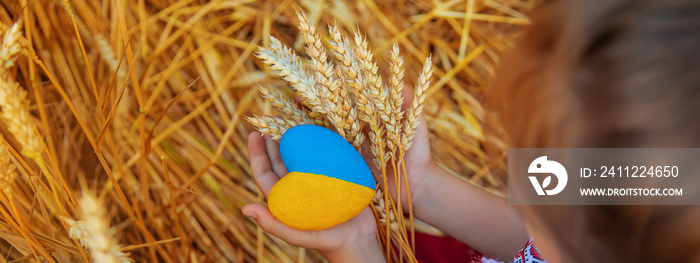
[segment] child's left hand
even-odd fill
[[[263,230],[293,245],[318,250],[331,262],[361,262],[364,258],[365,262],[384,262],[383,255],[376,240],[376,225],[374,217],[368,206],[362,212],[353,218],[337,226],[322,230],[305,231],[292,228],[285,225],[274,217],[266,206],[260,203],[249,203],[242,208],[242,214],[254,219]],[[287,174],[287,170],[281,159],[277,143],[267,135],[263,136],[257,132],[252,132],[248,138],[248,143],[251,169],[256,183],[266,199],[275,182]]]

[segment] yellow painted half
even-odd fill
[[[371,201],[376,191],[368,187],[323,175],[297,172],[290,172],[274,185],[268,197],[268,206],[274,216],[287,226],[302,230],[319,230],[335,226],[346,221],[360,213]]]

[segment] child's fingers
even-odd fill
[[[272,187],[279,179],[279,177],[272,169],[265,143],[263,138],[259,132],[254,132],[248,135],[248,144],[250,159],[250,164],[254,179],[264,196],[267,197]]]
[[[304,105],[301,98],[297,96],[295,96],[294,99],[294,101],[298,104],[296,105],[304,109],[309,110],[311,110],[305,105]]]
[[[275,173],[281,177],[287,174],[287,169],[282,161],[279,149],[278,143],[273,140],[270,135],[264,135],[267,152],[272,168]]]
[[[285,225],[274,217],[265,205],[258,203],[248,203],[242,209],[242,213],[247,216],[255,220],[258,225],[262,228],[262,230],[283,240],[293,245],[315,249],[321,244],[323,244],[323,240],[318,240],[315,236],[312,231],[304,231],[292,228]]]
[[[412,89],[405,85],[404,85],[402,89],[402,93],[401,96],[403,97],[402,110],[407,110],[410,106],[411,105],[414,93]]]
[[[416,129],[416,134],[412,141],[412,145],[409,151],[413,149],[420,149],[423,151],[422,155],[428,154],[429,155],[425,158],[429,158],[430,147],[429,138],[429,131],[426,120],[423,114],[418,116],[419,124]]]

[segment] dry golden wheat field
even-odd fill
[[[261,96],[261,91],[292,100],[294,91],[260,51],[285,45],[304,59],[303,65],[314,69],[319,54],[309,53],[304,44],[311,35],[301,34],[298,13],[304,13],[304,25],[316,26],[318,47],[327,50],[329,60],[340,65],[333,29],[351,38],[355,32],[362,34],[378,68],[374,75],[383,78],[391,98],[391,86],[422,89],[425,101],[421,106],[429,128],[433,159],[455,175],[499,194],[504,190],[503,174],[506,145],[494,135],[501,129],[482,105],[501,55],[511,47],[529,21],[524,14],[532,8],[533,0],[408,1],[360,0],[267,0],[3,0],[0,6],[0,128],[0,253],[4,262],[316,262],[324,260],[317,252],[295,247],[265,233],[239,210],[245,203],[265,201],[252,178],[245,137],[254,130],[255,116],[284,114],[276,101]],[[380,243],[398,248],[385,256],[392,261],[413,261],[410,232],[417,231],[441,234],[430,226],[394,216],[392,205],[375,203]],[[336,125],[334,118],[320,119],[311,114],[312,121]],[[389,147],[404,145],[399,138],[388,137]],[[343,104],[334,95],[322,96],[317,99]],[[401,55],[405,73],[396,66],[398,51]],[[432,69],[432,81],[423,77]],[[377,92],[385,89],[379,82]]]

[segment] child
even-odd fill
[[[509,144],[512,148],[677,147],[700,147],[700,89],[700,51],[700,3],[691,0],[661,1],[632,0],[572,1],[545,1],[533,15],[533,23],[522,37],[522,41],[502,62],[502,67],[493,85],[490,104],[505,126]],[[537,262],[538,254],[548,262],[700,262],[700,209],[690,206],[509,206],[505,200],[452,176],[431,160],[427,126],[422,118],[413,146],[405,156],[415,216],[495,259],[509,261],[524,244],[529,243],[518,262]],[[343,224],[322,231],[301,231],[282,225],[263,204],[247,204],[241,211],[255,220],[263,230],[292,244],[318,250],[331,262],[383,262],[383,256],[376,238],[375,221],[369,208]],[[250,162],[256,182],[265,196],[286,171],[275,142],[257,133],[249,135]],[[536,249],[531,248],[530,238],[535,241]],[[483,262],[497,262],[484,257]]]

